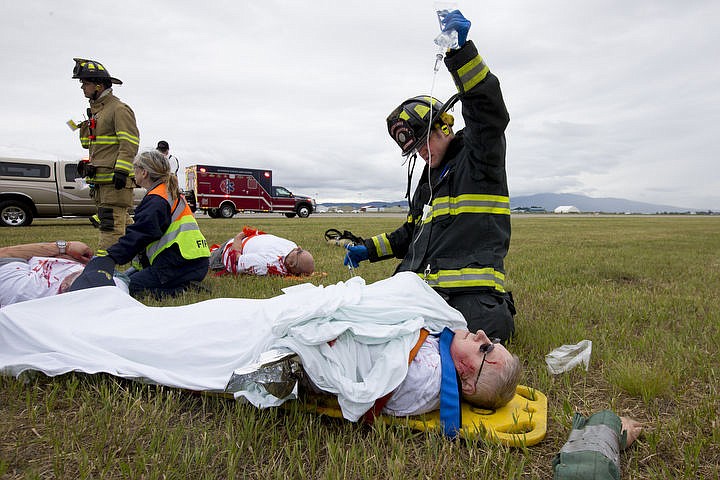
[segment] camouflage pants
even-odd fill
[[[107,185],[96,185],[94,188],[94,197],[97,208],[100,225],[99,226],[99,235],[98,250],[105,250],[117,242],[125,233],[126,226],[133,223],[132,219],[129,214],[130,209],[133,203],[133,187],[116,190],[113,184]]]

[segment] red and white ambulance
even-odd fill
[[[272,170],[204,165],[195,165],[185,168],[186,186],[184,193],[192,211],[201,210],[213,218],[230,218],[238,212],[274,212],[281,213],[290,218],[297,216],[305,219],[316,210],[316,202],[313,198],[294,194],[283,186],[272,186]]]

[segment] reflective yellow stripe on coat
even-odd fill
[[[206,240],[200,231],[199,227],[183,196],[171,203],[165,183],[161,183],[147,193],[162,197],[171,205],[172,217],[172,222],[161,238],[146,247],[146,254],[151,265],[157,255],[172,245],[177,244],[183,257],[187,260],[210,256],[209,248]]]
[[[478,213],[487,214],[510,215],[510,201],[509,197],[505,196],[482,194],[465,194],[455,197],[440,197],[433,200],[432,205],[432,211],[422,223],[428,223],[439,217],[447,215],[456,215],[466,213]]]
[[[394,254],[392,247],[385,233],[378,235],[371,238],[373,242],[378,256],[381,257],[389,256]]]
[[[491,267],[483,268],[464,268],[456,270],[441,270],[435,273],[427,274],[417,273],[430,286],[434,288],[451,288],[474,287],[489,287],[501,292],[505,292],[504,284],[505,274]]]

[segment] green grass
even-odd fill
[[[637,443],[621,455],[623,479],[719,478],[720,466],[720,217],[521,216],[513,218],[513,237],[507,264],[509,281],[517,302],[516,335],[511,348],[525,362],[525,382],[548,396],[548,435],[540,444],[520,450],[474,441],[448,442],[439,435],[379,424],[370,427],[308,414],[294,407],[261,411],[230,400],[116,379],[106,375],[70,374],[55,378],[35,377],[25,381],[0,376],[0,478],[368,478],[430,478],[551,479],[551,459],[567,438],[573,412],[588,414],[606,408],[642,420],[646,431]],[[328,216],[314,215],[307,220],[260,216],[229,219],[200,219],[201,228],[211,243],[221,243],[247,224],[294,240],[314,254],[318,271],[326,275],[312,278],[313,283],[330,284],[349,279],[350,273],[342,264],[343,250],[324,243],[323,232],[328,228],[348,229],[357,235],[368,236],[398,227],[402,217]],[[191,293],[163,303],[174,306],[217,296],[266,298],[297,282],[283,278],[207,277],[212,293]],[[65,238],[82,240],[93,246],[98,232],[83,220],[37,220],[32,227],[0,229],[0,245]],[[555,347],[584,339],[594,341],[589,372],[579,368],[557,376],[548,374],[543,357]],[[396,261],[362,265],[358,272],[370,283],[393,273]]]

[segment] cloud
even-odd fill
[[[81,119],[87,105],[76,81],[69,78],[75,56],[97,59],[125,83],[114,92],[136,111],[143,148],[153,148],[159,139],[167,140],[183,165],[208,163],[273,169],[275,179],[297,193],[320,194],[321,200],[400,200],[405,194],[406,168],[386,130],[385,116],[405,98],[429,92],[444,101],[455,89],[444,67],[434,75],[435,47],[431,40],[439,31],[431,0],[317,2],[269,1],[258,3],[129,0],[121,4],[41,1],[5,3],[0,10],[5,43],[0,58],[4,65],[0,78],[4,114],[0,118],[0,151],[77,158],[85,153],[64,122],[69,118]],[[720,181],[712,173],[720,141],[714,131],[719,118],[718,70],[714,66],[720,43],[713,21],[720,13],[720,4],[707,0],[688,3],[642,0],[630,3],[611,0],[537,2],[491,0],[460,3],[461,10],[473,23],[470,34],[491,69],[499,76],[511,119],[507,133],[510,194],[577,192],[688,207],[720,209]]]

